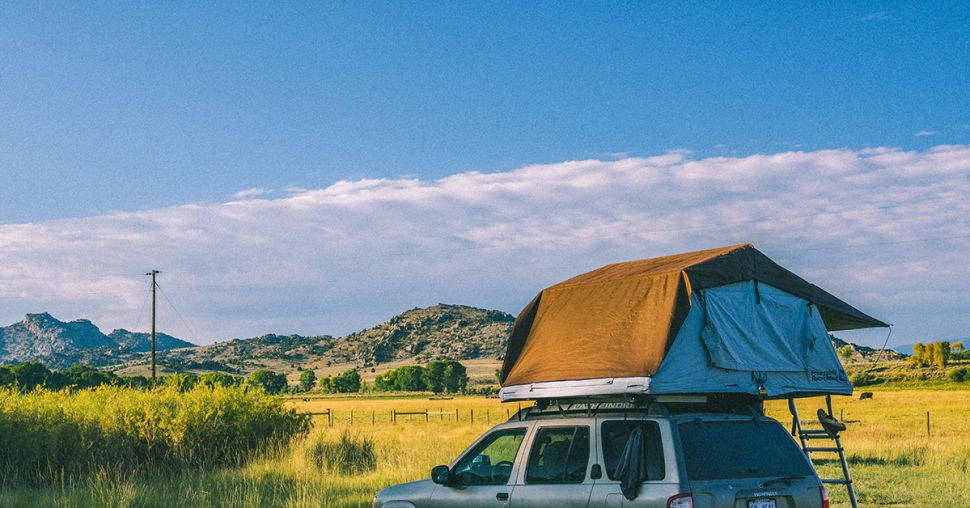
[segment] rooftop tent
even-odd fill
[[[780,266],[749,244],[609,265],[542,290],[519,315],[513,327],[501,375],[503,400],[589,395],[632,394],[747,393],[780,396],[795,394],[851,393],[851,387],[829,341],[827,331],[887,326]]]

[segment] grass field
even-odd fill
[[[488,427],[517,407],[481,397],[461,397],[449,400],[430,400],[426,397],[348,398],[288,399],[287,404],[303,412],[318,412],[326,408],[334,409],[335,423],[330,427],[325,416],[315,416],[315,428],[306,436],[286,446],[268,450],[242,466],[188,471],[152,477],[118,478],[106,473],[84,481],[65,480],[43,488],[18,486],[0,490],[0,506],[284,506],[289,507],[368,506],[375,491],[387,485],[427,477],[432,466],[449,461]],[[873,400],[836,398],[836,412],[843,411],[846,420],[853,421],[844,437],[863,506],[970,506],[970,427],[965,423],[970,413],[970,391],[876,390]],[[399,417],[397,424],[390,424],[390,410],[411,411],[428,409],[445,415]],[[768,412],[786,424],[790,419],[783,403],[771,402]],[[798,404],[806,421],[822,401],[805,400]],[[833,506],[845,506],[844,488],[831,487]],[[821,466],[823,476],[834,474],[838,465],[830,461]],[[931,413],[930,437],[926,436],[926,411]],[[453,413],[457,409],[461,420],[455,423]],[[354,412],[354,425],[350,425],[350,411]]]

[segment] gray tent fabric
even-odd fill
[[[626,499],[631,500],[636,499],[640,484],[647,479],[648,474],[644,456],[643,430],[642,426],[636,425],[631,432],[619,460],[616,475],[620,482],[621,490]]]
[[[756,296],[754,282],[748,281],[709,289],[693,295],[691,308],[658,371],[650,380],[649,394],[729,393],[765,394],[770,398],[792,395],[805,396],[824,393],[851,395],[852,388],[831,343],[821,315],[807,301],[765,284],[758,284]]]
[[[702,293],[707,322],[700,334],[715,367],[732,370],[761,371],[765,370],[795,372],[805,370],[807,353],[810,343],[814,341],[809,325],[809,307],[804,300],[762,284],[758,289],[752,281],[707,290]],[[770,361],[770,368],[765,364]]]

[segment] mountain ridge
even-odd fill
[[[269,369],[292,373],[302,370],[314,370],[321,373],[350,368],[372,371],[406,363],[425,363],[435,360],[479,361],[490,364],[501,362],[515,317],[505,312],[468,306],[442,303],[428,307],[409,309],[377,325],[339,337],[328,335],[290,335],[268,334],[244,339],[236,338],[207,345],[198,346],[164,333],[157,333],[157,363],[163,372],[196,371],[221,371],[236,374],[246,374],[258,369]],[[149,361],[150,338],[148,333],[117,329],[105,335],[86,318],[63,323],[47,313],[27,314],[23,321],[0,329],[0,363],[40,360],[54,367],[64,367],[76,363],[86,363],[124,373],[144,373]],[[851,344],[853,361],[879,358],[885,360],[902,358],[900,354],[890,350],[882,351],[849,343],[835,336],[830,337],[836,349]]]
[[[88,319],[78,319],[70,321],[61,321],[47,312],[26,314],[21,321],[0,328],[0,363],[17,363],[27,361],[40,361],[54,368],[66,367],[78,363],[86,363],[98,366],[111,365],[118,358],[150,350],[150,334],[117,329],[106,335]],[[156,334],[156,349],[170,349],[180,347],[196,347],[192,343],[164,334]]]

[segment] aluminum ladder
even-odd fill
[[[799,438],[804,452],[812,462],[812,453],[837,453],[841,466],[843,478],[821,478],[822,484],[834,484],[846,486],[851,507],[858,508],[854,484],[851,478],[842,442],[838,432],[831,433],[824,429],[809,429],[803,428],[794,399],[790,397],[788,401],[789,409],[793,417],[792,430],[792,435]],[[835,446],[812,446],[809,441],[822,439],[834,441]],[[828,416],[834,418],[831,395],[825,395],[826,407]]]

